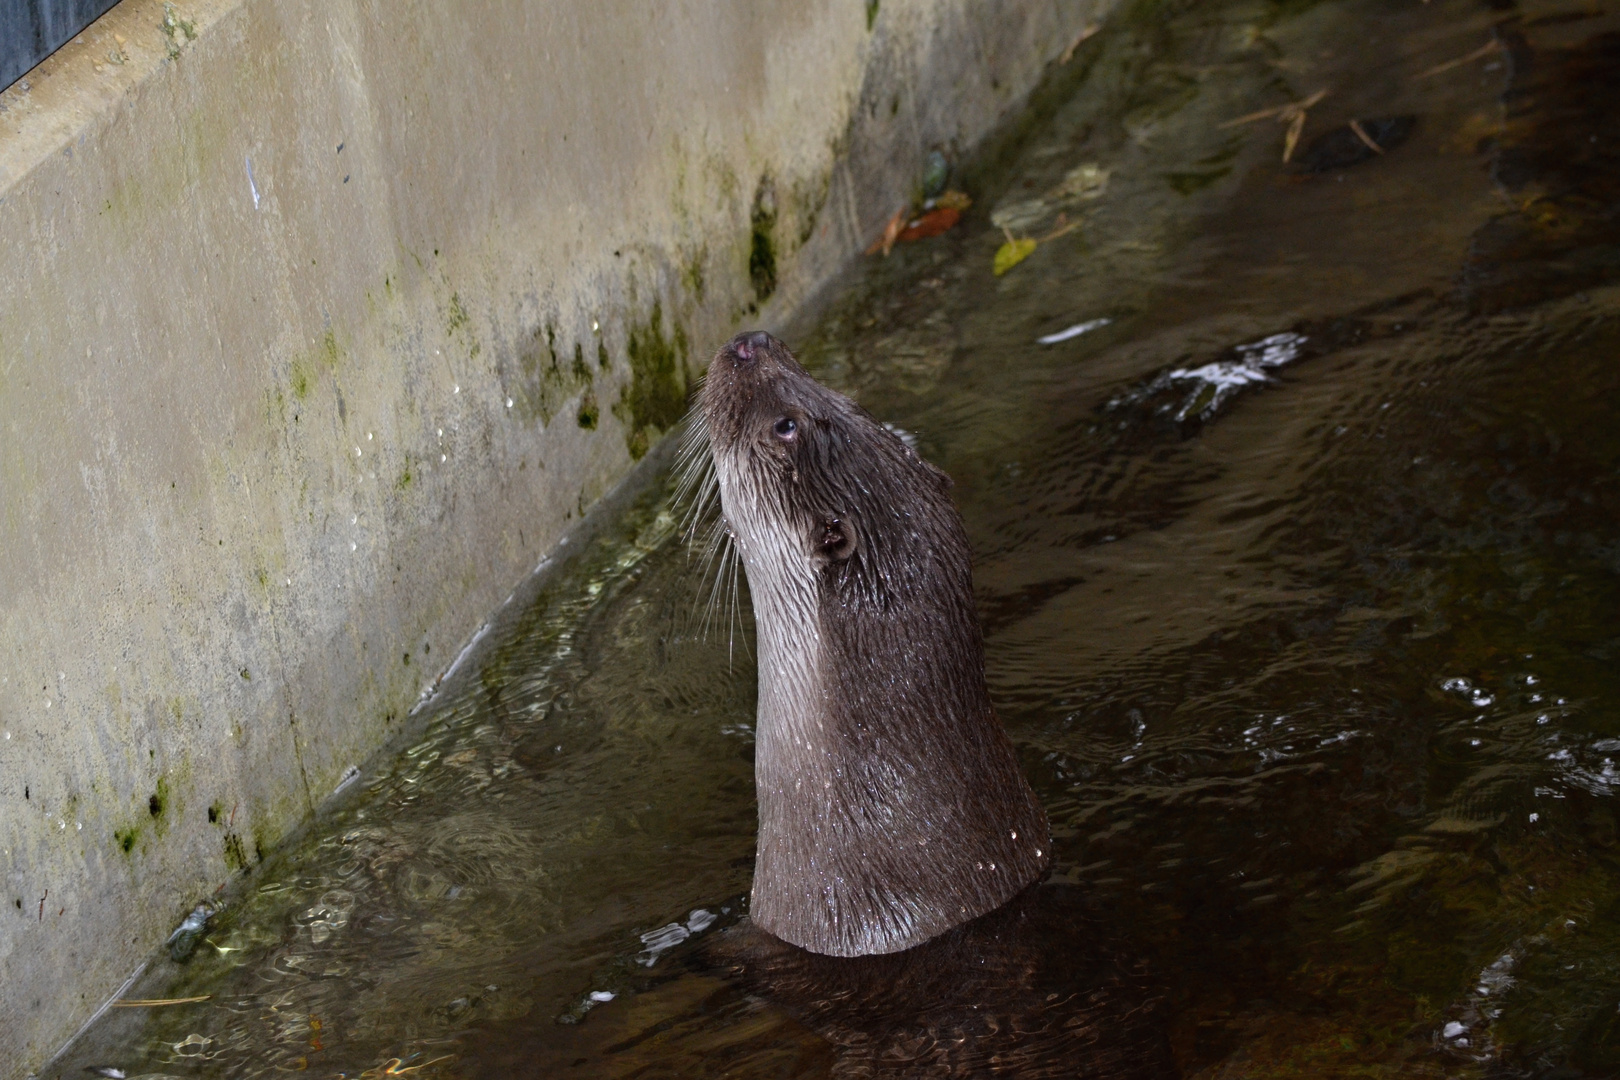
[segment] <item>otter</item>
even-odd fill
[[[687,451],[718,491],[721,522],[744,565],[757,625],[758,687],[755,764],[759,827],[749,918],[769,934],[814,953],[851,958],[904,951],[1000,907],[1044,873],[1052,855],[1047,818],[992,707],[984,676],[984,647],[973,601],[969,543],[946,476],[851,400],[815,382],[777,338],[754,331],[734,338],[711,361],[694,410]]]

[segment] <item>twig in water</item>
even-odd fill
[[[1218,125],[1218,129],[1225,129],[1267,118],[1275,118],[1281,121],[1290,121],[1296,112],[1304,112],[1319,103],[1329,92],[1324,88],[1303,100],[1269,108],[1246,114]]]
[[[1324,98],[1328,92],[1325,88],[1300,101],[1250,113],[1218,125],[1221,130],[1262,119],[1273,118],[1288,125],[1282,159],[1285,164],[1290,161],[1302,134],[1306,122],[1308,110]]]
[[[1351,119],[1348,124],[1353,133],[1369,148],[1379,155],[1383,155],[1385,151],[1378,143],[1374,141],[1356,119]]]
[[[1068,219],[1066,213],[1059,213],[1055,227],[1052,231],[1041,237],[1035,238],[1037,243],[1045,243],[1060,237],[1080,226],[1080,219]],[[1009,242],[1012,234],[1008,233]]]
[[[1501,40],[1493,38],[1490,42],[1465,56],[1445,62],[1430,68],[1418,74],[1416,78],[1427,78],[1483,58],[1501,49]]]
[[[1303,131],[1307,116],[1305,110],[1300,110],[1293,116],[1285,137],[1285,144],[1282,159],[1284,164],[1289,163]]]
[[[1087,25],[1081,32],[1065,49],[1060,58],[1060,64],[1066,65],[1072,58],[1079,46],[1099,31],[1100,24],[1093,23]]]

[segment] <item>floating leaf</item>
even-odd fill
[[[1008,239],[997,251],[994,258],[993,269],[996,276],[1001,276],[1028,257],[1035,250],[1037,243],[1033,238]]]
[[[940,207],[922,215],[908,223],[907,227],[900,232],[896,239],[900,242],[909,242],[941,234],[957,224],[961,216],[960,210],[950,207]]]
[[[881,252],[883,256],[887,257],[900,233],[905,226],[909,215],[909,207],[901,207],[888,221],[881,236],[876,239],[865,251],[868,256]]]

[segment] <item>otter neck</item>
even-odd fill
[[[810,542],[771,511],[774,492],[716,454],[723,511],[747,573],[758,630],[758,703],[755,757],[759,834],[750,917],[763,930],[815,952],[847,957],[903,950],[1000,905],[1035,878],[1046,863],[1047,824],[990,705],[983,678],[983,660],[965,567],[948,573],[924,553],[892,560],[881,595],[839,588],[813,554]]]
[[[822,635],[819,630],[819,586],[816,569],[807,558],[785,558],[777,547],[781,533],[755,520],[751,508],[758,504],[735,498],[740,482],[733,471],[723,469],[721,487],[722,510],[745,568],[756,618],[758,657],[758,705],[756,723],[756,778],[763,796],[768,778],[776,781],[774,764],[779,762],[789,770],[812,765],[811,759],[824,758],[825,719],[820,715],[824,704]]]

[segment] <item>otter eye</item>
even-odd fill
[[[784,440],[790,440],[795,436],[799,426],[796,421],[790,417],[782,417],[776,421],[773,428],[775,435]]]

